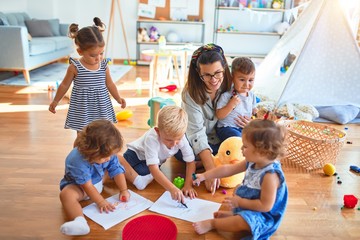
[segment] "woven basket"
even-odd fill
[[[346,137],[346,133],[323,124],[320,124],[306,121],[302,121],[293,121],[285,123],[288,130],[287,143],[287,155],[282,160],[284,164],[293,165],[309,171],[321,168],[327,163],[331,163],[335,165],[339,153],[344,143]]]

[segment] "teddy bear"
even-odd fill
[[[214,157],[213,155],[213,159],[215,166],[218,166],[226,164],[235,164],[240,162],[243,158],[241,149],[242,145],[242,139],[243,138],[234,136],[228,138],[221,143],[218,152]],[[220,179],[220,186],[226,188],[233,188],[235,187],[242,182],[244,177],[244,173],[239,173],[232,176],[223,178]]]
[[[137,41],[140,42],[149,42],[150,40],[150,38],[147,33],[147,29],[145,28],[140,28],[142,27],[138,28],[138,35],[137,39],[138,37]]]
[[[150,29],[150,41],[155,42],[157,41],[160,36],[156,27],[152,26]]]

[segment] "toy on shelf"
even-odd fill
[[[149,42],[150,40],[150,38],[147,32],[147,29],[145,28],[140,28],[142,27],[138,28],[138,34],[137,41],[140,42]]]
[[[215,166],[218,166],[226,164],[235,164],[239,162],[239,161],[243,159],[241,149],[242,145],[242,141],[241,137],[230,137],[221,143],[217,155],[213,157],[214,162]],[[242,181],[244,177],[244,173],[240,173],[229,177],[223,178],[220,179],[220,186],[224,187],[225,188],[233,188],[242,182]]]
[[[158,32],[158,29],[156,27],[152,26],[150,29],[150,40],[151,42],[155,42],[159,39],[160,35]]]
[[[159,87],[160,92],[161,91],[165,91],[163,90],[171,92],[177,90],[177,86],[174,84],[170,84],[172,85],[168,85],[163,87]]]
[[[116,113],[116,119],[119,121],[127,120],[129,118],[133,116],[133,112],[131,110],[125,109],[127,110],[122,110]]]
[[[184,179],[184,178],[177,176],[179,177],[174,178],[173,183],[177,188],[182,189],[184,185],[185,180]]]
[[[150,108],[150,118],[148,121],[148,125],[151,127],[155,126],[157,122],[157,115],[160,109],[165,106],[170,105],[176,105],[176,103],[171,99],[165,99],[161,97],[153,97],[148,101],[148,105]]]
[[[355,208],[356,204],[357,206],[358,200],[354,195],[344,195],[343,199],[344,201],[344,207],[349,208]]]

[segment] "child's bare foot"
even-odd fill
[[[202,221],[193,223],[193,226],[195,230],[198,234],[203,234],[208,232],[213,229],[211,222],[213,220],[206,220]]]
[[[226,217],[233,216],[233,213],[230,211],[216,211],[218,212],[214,212],[214,215],[213,213],[214,218],[222,218]]]

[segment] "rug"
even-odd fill
[[[22,73],[16,76],[2,80],[0,81],[0,85],[25,86],[31,86],[45,88],[47,89],[49,85],[55,87],[60,84],[64,77],[69,64],[61,63],[54,63],[49,65],[38,68],[34,70],[30,71],[30,84],[27,84]],[[110,70],[113,81],[116,82],[130,70],[133,66],[125,65],[109,65]]]

